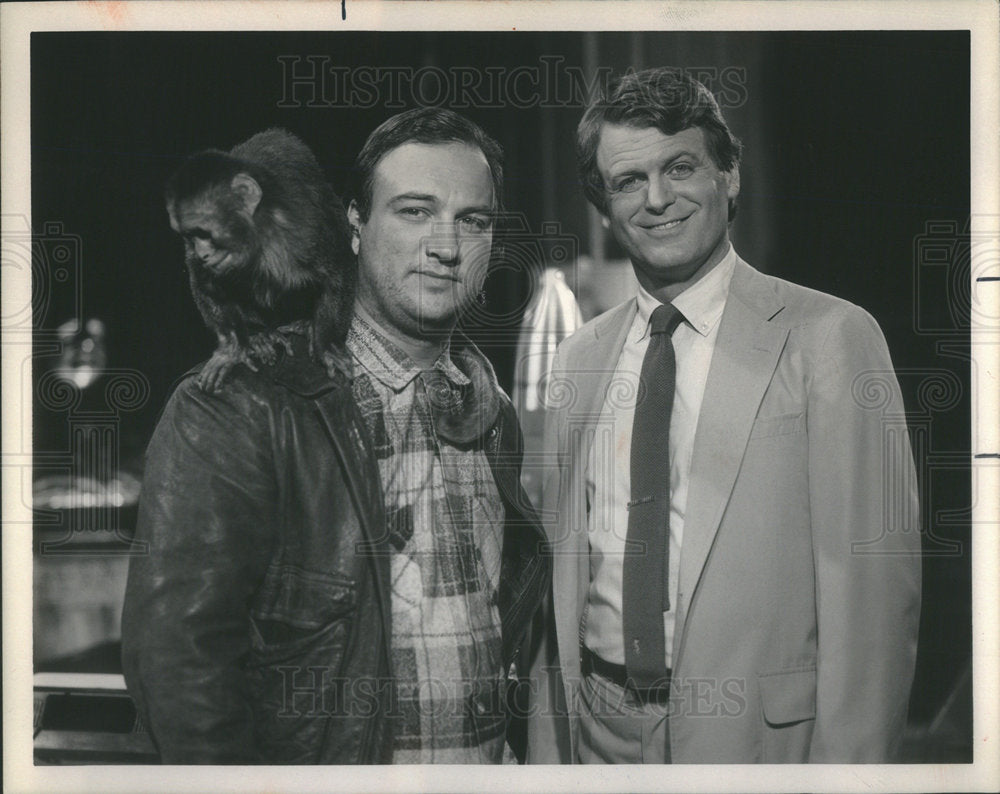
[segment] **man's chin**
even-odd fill
[[[421,336],[436,337],[449,334],[455,327],[461,314],[454,309],[447,311],[432,311],[422,312],[417,315],[417,326]]]
[[[434,299],[439,296],[429,296],[427,300],[419,306],[416,315],[422,326],[439,332],[453,329],[461,317],[468,313],[473,304],[471,298],[467,300],[450,300],[446,302],[440,302]]]
[[[687,262],[671,263],[659,262],[655,264],[645,263],[641,266],[636,266],[633,261],[633,268],[638,281],[646,291],[656,295],[661,289],[678,288],[683,289],[697,281],[707,271],[701,266]]]

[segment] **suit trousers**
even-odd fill
[[[577,753],[579,763],[647,764],[670,763],[669,730],[669,703],[644,703],[632,692],[596,673],[591,673],[583,678],[580,693],[580,707],[579,718],[580,732]]]

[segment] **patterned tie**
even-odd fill
[[[663,612],[670,608],[667,582],[669,566],[669,523],[670,503],[669,428],[675,389],[675,359],[671,335],[684,317],[671,304],[655,308],[650,319],[650,341],[643,360],[632,429],[630,469],[631,493],[623,574],[623,635],[628,676],[639,687],[649,687],[666,677]]]

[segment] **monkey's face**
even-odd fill
[[[368,312],[388,330],[395,330],[418,340],[452,330],[461,312],[472,302],[484,283],[491,250],[494,196],[489,168],[484,155],[477,147],[462,143],[428,144],[409,142],[387,153],[375,168],[370,215],[363,223],[353,202],[349,210],[350,223],[360,232],[354,239],[355,252],[359,255],[358,299]]]
[[[215,276],[222,276],[245,265],[250,247],[247,237],[248,230],[241,213],[229,209],[209,194],[192,199],[178,202],[168,208],[172,228],[183,238],[185,250],[185,260],[188,265],[200,267]]]

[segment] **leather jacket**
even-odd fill
[[[203,392],[189,372],[170,398],[148,448],[136,538],[147,550],[131,562],[122,622],[123,666],[127,685],[165,763],[391,763],[394,688],[390,663],[391,616],[388,541],[377,461],[346,376],[339,372],[332,379],[302,351],[258,372],[234,368],[220,394]],[[499,602],[505,670],[513,668],[549,583],[551,566],[542,529],[520,485],[521,437],[513,407],[502,392],[502,409],[482,441],[506,510]],[[499,707],[508,711],[508,741],[520,756],[525,737],[505,702],[524,702],[523,680],[490,702],[468,704],[473,717]]]

